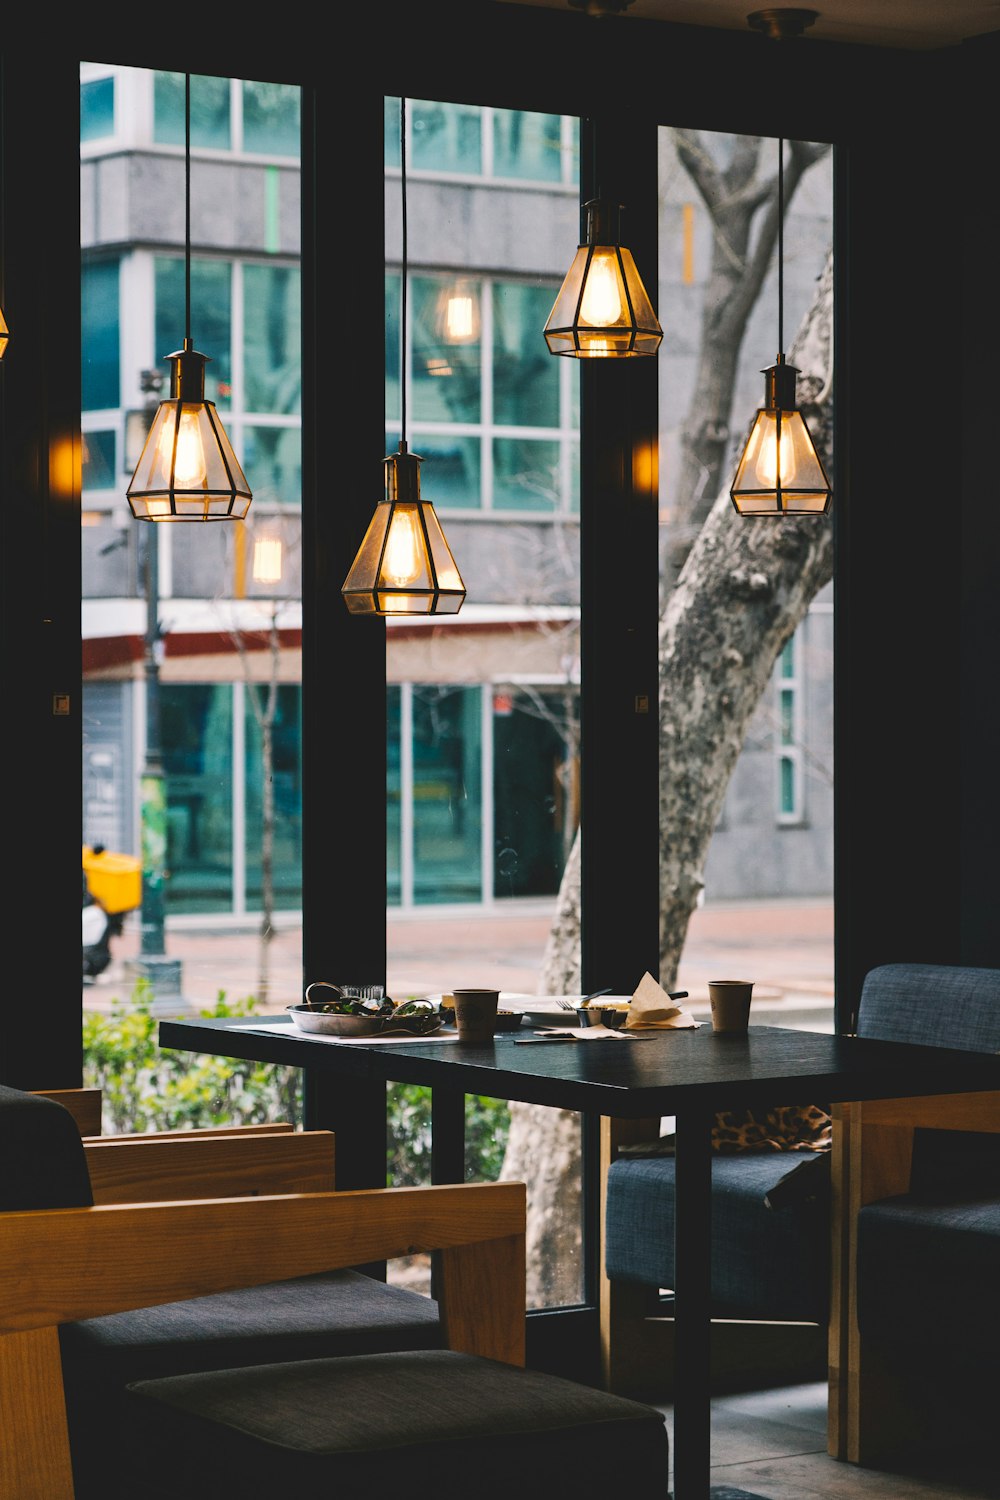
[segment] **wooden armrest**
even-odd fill
[[[151,1138],[139,1136],[84,1140],[84,1147],[95,1203],[104,1205],[146,1202],[329,1191],[334,1187],[334,1136],[328,1131],[234,1135],[188,1134]]]
[[[102,1094],[100,1088],[81,1088],[62,1090],[34,1090],[30,1092],[52,1099],[61,1104],[70,1112],[76,1122],[82,1136],[99,1135],[102,1127]]]
[[[0,1216],[0,1335],[415,1253],[439,1250],[442,1279],[439,1301],[449,1346],[523,1364],[525,1296],[524,1244],[526,1191],[523,1183],[488,1183],[354,1191],[7,1213]]]
[[[1000,1092],[988,1092],[868,1101],[851,1106],[863,1125],[871,1124],[1000,1133]]]
[[[294,1133],[295,1127],[291,1122],[281,1121],[280,1122],[245,1125],[236,1125],[160,1131],[149,1131],[134,1135],[105,1136],[100,1138],[108,1143],[137,1140],[159,1140],[179,1138],[201,1138],[206,1137],[217,1138],[225,1136],[256,1136]]]

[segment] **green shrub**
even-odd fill
[[[296,1068],[158,1048],[158,1019],[152,1013],[152,991],[148,980],[139,979],[128,1005],[114,1000],[109,1014],[85,1010],[83,1020],[83,1082],[102,1091],[104,1133],[114,1134],[265,1123],[286,1120],[299,1124],[303,1117],[301,1071]],[[423,1086],[390,1084],[388,1091],[386,1178],[389,1185],[409,1185],[429,1181],[431,1149],[431,1091]],[[471,1095],[466,1100],[466,1179],[496,1180],[502,1166],[509,1123],[509,1107],[505,1102]],[[254,998],[230,1004],[221,991],[213,1008],[200,1013],[212,1019],[256,1014]]]

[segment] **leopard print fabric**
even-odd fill
[[[725,1155],[755,1150],[806,1151],[818,1152],[830,1149],[832,1142],[832,1122],[830,1114],[821,1106],[780,1106],[764,1111],[723,1111],[716,1114],[712,1132],[712,1149]]]

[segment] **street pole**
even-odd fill
[[[142,891],[139,959],[125,966],[136,977],[147,981],[152,992],[151,1007],[154,1014],[175,1014],[186,1007],[181,997],[181,962],[165,955],[165,883],[167,876],[167,810],[166,781],[163,767],[160,696],[160,669],[163,645],[159,614],[159,527],[157,522],[146,522],[141,525],[143,578],[145,598],[144,676],[146,702],[144,759],[140,779]],[[140,385],[147,396],[148,427],[156,408],[162,375],[154,371],[143,371]]]

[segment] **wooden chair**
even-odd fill
[[[992,1445],[1000,1336],[1000,1095],[989,1094],[854,1103],[850,1107],[850,1172],[846,1219],[847,1257],[845,1448],[849,1461],[871,1465],[921,1454],[969,1455]],[[876,968],[865,977],[857,1026],[860,1035],[991,1052],[1000,1051],[1000,970],[954,966],[893,964]]]
[[[345,1192],[305,1190],[271,1192],[277,1156],[286,1155],[300,1185],[332,1170],[332,1142],[326,1133],[264,1132],[251,1137],[83,1141],[69,1112],[53,1100],[0,1087],[0,1492],[22,1500],[89,1500],[93,1497],[236,1493],[252,1500],[320,1468],[333,1474],[339,1495],[379,1493],[379,1476],[419,1454],[444,1475],[456,1469],[484,1495],[529,1444],[541,1477],[568,1463],[582,1481],[586,1464],[621,1462],[621,1445],[634,1454],[634,1468],[666,1472],[666,1435],[659,1412],[525,1370],[524,1186],[510,1183]],[[419,1251],[436,1252],[442,1347],[282,1358],[279,1363],[201,1366],[199,1307],[242,1291]],[[120,1416],[78,1474],[67,1413],[70,1365],[89,1356],[73,1336],[130,1314],[186,1305],[195,1309],[185,1360],[173,1375],[150,1378],[129,1369],[119,1344]],[[141,1199],[147,1168],[168,1184],[169,1202]],[[322,1421],[325,1450],[300,1431],[304,1411]],[[186,1157],[199,1196],[182,1196]],[[277,1421],[280,1430],[253,1435],[253,1420]],[[472,1461],[490,1459],[482,1485]],[[251,1156],[260,1157],[260,1192],[255,1186]],[[184,1408],[194,1381],[194,1415]],[[245,1195],[210,1196],[221,1186]],[[402,1446],[389,1442],[393,1430],[405,1434]]]

